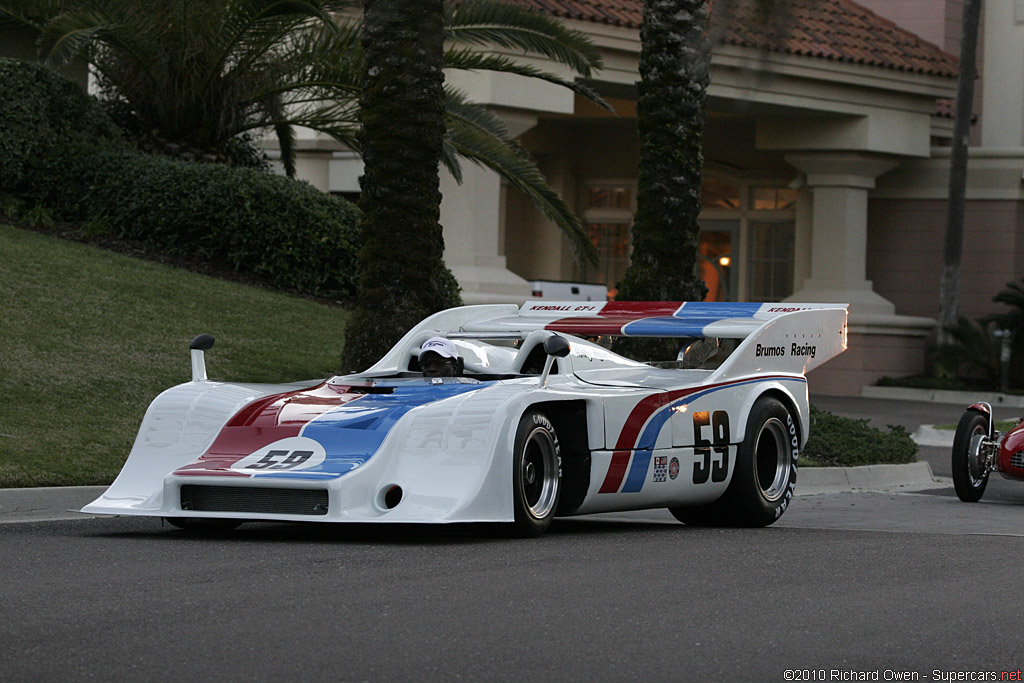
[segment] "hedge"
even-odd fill
[[[87,223],[91,232],[139,243],[143,248],[169,256],[207,262],[259,277],[273,287],[324,296],[351,297],[357,289],[356,258],[359,247],[359,211],[352,203],[323,193],[307,183],[257,170],[175,160],[136,151],[127,144],[95,100],[58,74],[34,64],[0,60],[0,102],[5,103],[0,118],[0,168],[7,168],[0,177],[0,192],[26,204],[48,208],[58,220]],[[26,103],[9,104],[23,97]]]
[[[120,131],[105,114],[94,99],[85,94],[78,85],[39,64],[0,57],[0,189],[10,191],[22,186],[26,164],[33,158],[58,154],[71,143],[82,142],[110,149],[124,148],[126,144]]]
[[[810,435],[801,455],[801,464],[815,466],[841,466],[845,467],[876,464],[902,464],[917,461],[918,447],[905,428],[899,425],[888,425],[888,432],[870,427],[868,419],[857,419],[838,416],[810,405]]]
[[[181,161],[144,154],[102,151],[29,164],[35,175],[34,189],[40,202],[58,209],[63,220],[89,221],[91,225],[107,225],[115,237],[137,241],[165,255],[206,261],[258,276],[278,288],[328,296],[353,296],[357,282],[355,259],[358,249],[359,210],[350,203],[323,193],[306,183],[250,169]]]

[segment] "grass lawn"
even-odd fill
[[[229,282],[0,224],[0,487],[108,484],[116,476],[128,453],[148,403],[165,388],[191,380],[188,341],[201,332],[215,335],[217,345],[205,355],[210,380],[265,382],[293,381],[326,377],[337,371],[348,312],[341,308],[236,283]]]
[[[1001,432],[1007,432],[1011,429],[1019,424],[1020,420],[1010,419],[1012,420],[996,420],[994,426],[995,430]],[[935,425],[935,429],[954,431],[956,430],[958,424],[949,424]]]

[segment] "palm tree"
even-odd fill
[[[223,2],[187,0],[0,0],[0,22],[30,27],[39,32],[41,48],[50,63],[61,64],[80,54],[90,63],[110,105],[130,113],[137,130],[161,148],[188,152],[193,157],[223,160],[242,137],[271,129],[278,139],[285,172],[294,174],[296,126],[321,132],[356,150],[360,149],[358,100],[365,71],[362,44],[363,21],[355,0],[234,0]],[[553,17],[495,0],[469,0],[443,7],[443,36],[450,46],[443,52],[444,68],[500,71],[547,80],[602,102],[593,92],[576,82],[493,53],[494,46],[554,60],[586,78],[602,65],[596,49],[583,33],[570,30]],[[490,167],[528,195],[550,219],[566,232],[578,253],[593,260],[594,250],[574,213],[547,184],[532,157],[516,145],[499,119],[455,90],[447,88],[443,161],[458,180],[460,157]]]
[[[641,146],[635,222],[632,229],[633,247],[630,266],[618,288],[622,300],[701,301],[708,290],[696,273],[700,230],[697,220],[701,210],[702,144],[713,41],[721,40],[726,21],[734,14],[752,14],[762,29],[762,51],[773,50],[785,35],[791,13],[787,0],[716,0],[713,9],[711,0],[644,0],[641,39],[638,127]],[[673,345],[657,339],[617,339],[618,350],[642,358],[664,358],[676,355]],[[712,13],[716,26],[709,26]]]
[[[981,0],[964,0],[962,11],[959,69],[954,110],[954,127],[951,149],[950,174],[948,189],[947,218],[943,254],[943,269],[940,285],[940,317],[937,340],[940,345],[952,343],[953,331],[958,325],[958,312],[960,277],[960,265],[962,259],[968,149],[976,73],[976,52]]]
[[[700,301],[708,289],[695,273],[698,246],[703,133],[711,54],[707,38],[708,16],[707,0],[644,0],[641,41],[638,125],[641,145],[636,218],[632,229],[633,247],[631,263],[619,287],[618,297],[624,300]],[[661,340],[621,340],[618,348],[632,355],[655,358],[672,352]]]
[[[359,207],[363,210],[364,247],[360,255],[361,271],[360,294],[354,314],[347,327],[343,363],[346,368],[361,369],[370,365],[411,327],[432,312],[459,304],[458,288],[442,260],[443,240],[439,217],[440,194],[438,168],[442,153],[445,128],[445,101],[443,85],[443,0],[365,0],[363,43],[367,70],[361,103],[362,135],[361,142],[365,168]]]

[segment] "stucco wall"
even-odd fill
[[[869,201],[867,276],[874,284],[875,291],[894,303],[898,314],[916,316],[937,317],[939,312],[939,291],[943,259],[943,246],[946,218],[946,202],[941,200],[900,200],[877,199]],[[972,319],[1006,310],[1004,305],[991,302],[992,296],[1005,287],[1006,283],[1024,277],[1024,207],[1016,201],[977,201],[968,201],[965,216],[964,251],[961,265],[960,314]]]
[[[848,350],[808,374],[808,384],[810,393],[839,396],[859,396],[863,386],[873,384],[884,375],[897,377],[923,373],[925,368],[925,344],[923,338],[886,335],[869,335],[850,333],[848,340]]]

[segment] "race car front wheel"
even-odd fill
[[[797,424],[790,412],[780,400],[763,396],[754,405],[748,418],[744,438],[739,446],[733,475],[727,490],[717,501],[704,506],[670,508],[670,512],[679,520],[689,525],[712,526],[762,527],[774,523],[789,505],[795,488],[799,442]]]
[[[560,492],[561,475],[560,466],[560,447],[554,427],[543,413],[531,409],[526,412],[521,419],[516,433],[513,462],[514,531],[517,536],[532,537],[541,534],[549,527],[556,509]]]
[[[988,434],[988,417],[975,410],[968,410],[961,418],[955,433],[952,451],[952,472],[955,491],[962,502],[976,502],[981,499],[988,482],[989,471],[980,464],[980,449]]]

